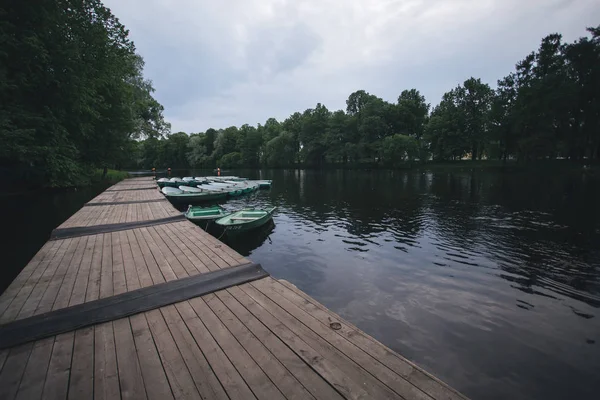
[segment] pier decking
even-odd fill
[[[239,399],[363,399],[367,398],[442,399],[465,399],[462,395],[408,361],[335,314],[288,282],[265,277],[260,279],[128,316],[10,347],[0,344],[0,399],[32,399],[36,398],[71,399],[166,399],[170,398]],[[14,321],[168,282],[250,263],[247,259],[188,221],[176,219],[181,214],[160,194],[151,178],[134,178],[118,183],[92,200],[54,231],[52,239],[45,244],[0,297],[0,324],[8,324]]]

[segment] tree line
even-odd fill
[[[152,83],[143,77],[143,60],[135,51],[134,43],[128,38],[128,32],[115,16],[98,0],[27,0],[8,0],[0,5],[1,20],[0,29],[0,169],[8,182],[47,186],[71,186],[85,184],[96,169],[123,165],[137,147],[139,139],[167,134],[170,128],[163,120],[163,108],[152,96]]]
[[[573,160],[597,160],[600,156],[600,27],[587,29],[588,35],[566,44],[558,33],[543,38],[539,48],[517,63],[515,70],[498,82],[496,90],[477,78],[471,78],[443,95],[439,104],[432,109],[422,94],[416,89],[402,91],[394,104],[360,89],[348,97],[345,110],[331,111],[323,104],[291,115],[282,122],[272,118],[257,126],[245,125],[189,134],[178,132],[163,137],[155,136],[138,142],[132,167],[144,168],[159,167],[183,168],[230,167],[348,166],[352,165],[397,167],[415,162],[456,160],[465,158],[532,161],[542,159],[565,158]]]
[[[143,59],[138,55],[126,29],[100,0],[14,1],[0,4],[3,21],[0,27],[0,170],[8,181],[48,186],[74,186],[88,182],[93,171],[99,168],[163,168],[308,167],[339,166],[398,167],[420,162],[464,159],[513,159],[525,161],[553,158],[598,161],[600,153],[600,27],[587,29],[588,35],[566,44],[558,33],[543,38],[539,48],[517,63],[515,70],[499,81],[495,89],[473,77],[443,95],[439,104],[432,108],[417,89],[403,90],[393,103],[361,90],[349,94],[345,110],[330,111],[324,104],[291,115],[282,122],[270,117],[264,124],[235,126],[196,133],[172,132],[163,117],[163,108],[153,97],[153,83],[143,77]]]

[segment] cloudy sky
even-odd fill
[[[282,120],[295,111],[302,111],[321,102],[331,110],[345,109],[345,101],[351,92],[362,89],[394,103],[403,89],[417,88],[426,96],[428,103],[437,104],[442,94],[471,76],[478,77],[492,85],[512,70],[515,63],[537,47],[542,37],[553,32],[561,32],[569,42],[585,34],[585,27],[600,25],[600,1],[591,0],[103,0],[129,30],[139,52],[146,61],[145,75],[154,82],[155,98],[164,105],[166,118],[172,125],[172,131],[196,132],[235,125],[264,123],[269,116]]]

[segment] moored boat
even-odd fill
[[[183,203],[187,202],[189,203],[210,201],[214,201],[224,199],[227,197],[227,192],[210,192],[206,191],[194,192],[185,192],[181,189],[170,187],[165,187],[161,190],[168,200],[174,203]]]
[[[190,177],[183,177],[182,180],[181,184],[185,186],[193,186],[193,187],[197,186],[200,182],[195,179],[196,178]]]
[[[203,221],[212,221],[226,216],[232,213],[219,206],[208,207],[192,206],[191,204],[185,214],[186,218],[192,221],[198,222]]]
[[[242,194],[243,192],[242,190],[236,187],[232,186],[220,186],[208,184],[203,184],[196,186],[200,189],[204,191],[215,192],[225,192],[231,197],[236,197]]]
[[[164,187],[168,185],[166,184],[170,181],[169,180],[168,178],[161,178],[156,181],[158,186],[162,189]]]
[[[199,193],[203,190],[196,187],[182,185],[177,188],[185,193]]]
[[[164,182],[164,186],[162,187],[171,187],[176,188],[181,185],[184,181],[180,178],[170,178],[168,181]]]
[[[272,208],[263,210],[261,209],[246,209],[232,213],[232,214],[216,220],[215,223],[226,230],[226,232],[233,233],[238,233],[248,231],[252,229],[260,227],[272,219],[272,216],[277,207]]]

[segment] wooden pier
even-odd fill
[[[237,399],[376,399],[393,398],[416,399],[461,399],[465,397],[341,318],[291,284],[268,276],[263,278],[128,316],[8,347],[0,342],[0,399],[166,399],[170,398]],[[118,183],[93,199],[54,231],[52,239],[45,244],[0,297],[0,332],[16,321],[42,315],[51,319],[54,311],[120,295],[129,292],[249,263],[246,259],[190,222],[178,219],[181,214],[159,192],[151,178],[134,178]]]

